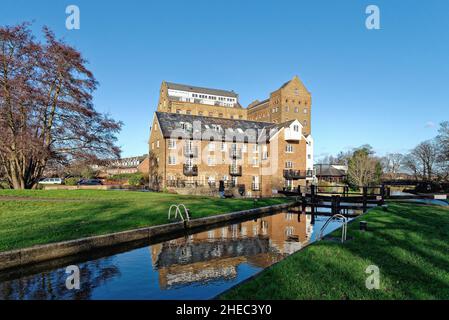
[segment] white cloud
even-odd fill
[[[433,122],[431,121],[428,121],[427,123],[426,121],[425,128],[433,128],[437,125]]]

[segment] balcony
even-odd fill
[[[300,130],[296,131],[292,128],[285,128],[284,131],[284,138],[286,141],[293,142],[299,142],[301,139],[301,132]]]
[[[283,174],[284,178],[288,180],[292,180],[305,179],[306,177],[306,171],[302,170],[303,171],[299,170],[287,169],[288,170],[284,170]]]
[[[314,174],[314,170],[306,170],[306,177],[309,178],[313,178]]]
[[[229,174],[232,176],[242,176],[242,166],[240,165],[230,165],[229,168]]]
[[[196,165],[192,165],[184,164],[183,167],[183,174],[186,176],[198,176],[198,166]]]
[[[242,159],[242,151],[241,149],[237,149],[231,148],[229,152],[230,158],[235,159]]]
[[[187,148],[184,148],[184,156],[187,158],[198,158],[198,147],[191,147]]]

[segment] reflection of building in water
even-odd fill
[[[254,266],[264,268],[299,250],[309,241],[312,231],[310,215],[302,215],[288,212],[261,218],[203,232],[186,237],[151,246],[151,250],[153,266],[158,269],[160,287],[164,288],[196,282],[204,282],[221,279],[230,279],[236,277],[238,265],[246,262]]]

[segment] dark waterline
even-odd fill
[[[171,240],[134,249],[100,258],[92,258],[85,262],[72,262],[52,267],[42,272],[32,273],[24,271],[15,278],[0,282],[0,299],[177,299],[209,299],[224,291],[299,250],[316,239],[317,234],[328,217],[316,216],[313,220],[311,214],[302,214],[285,212],[249,221],[231,224]],[[78,266],[81,274],[80,281],[81,285],[79,290],[68,290],[65,285],[68,274],[64,273],[69,264]],[[341,226],[340,222],[332,222],[326,230],[325,234],[330,232]]]

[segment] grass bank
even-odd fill
[[[224,294],[222,299],[449,299],[449,208],[434,206],[419,206],[411,204],[390,204],[388,213],[377,209],[358,219],[368,220],[369,232],[359,232],[357,221],[349,226],[348,235],[354,239],[343,244],[326,240],[312,245],[293,255],[249,281]],[[380,272],[380,289],[368,290],[364,284],[369,274],[364,272],[369,265],[378,265]]]
[[[252,199],[224,199],[194,196],[182,196],[173,194],[141,192],[113,191],[75,190],[71,191],[61,190],[50,191],[32,190],[17,191],[13,190],[0,190],[0,251],[22,248],[35,245],[74,239],[143,227],[167,223],[167,215],[170,204],[184,203],[189,209],[193,218],[199,218],[207,216],[253,208],[254,204]],[[259,207],[287,202],[285,198],[260,199],[255,205]]]

